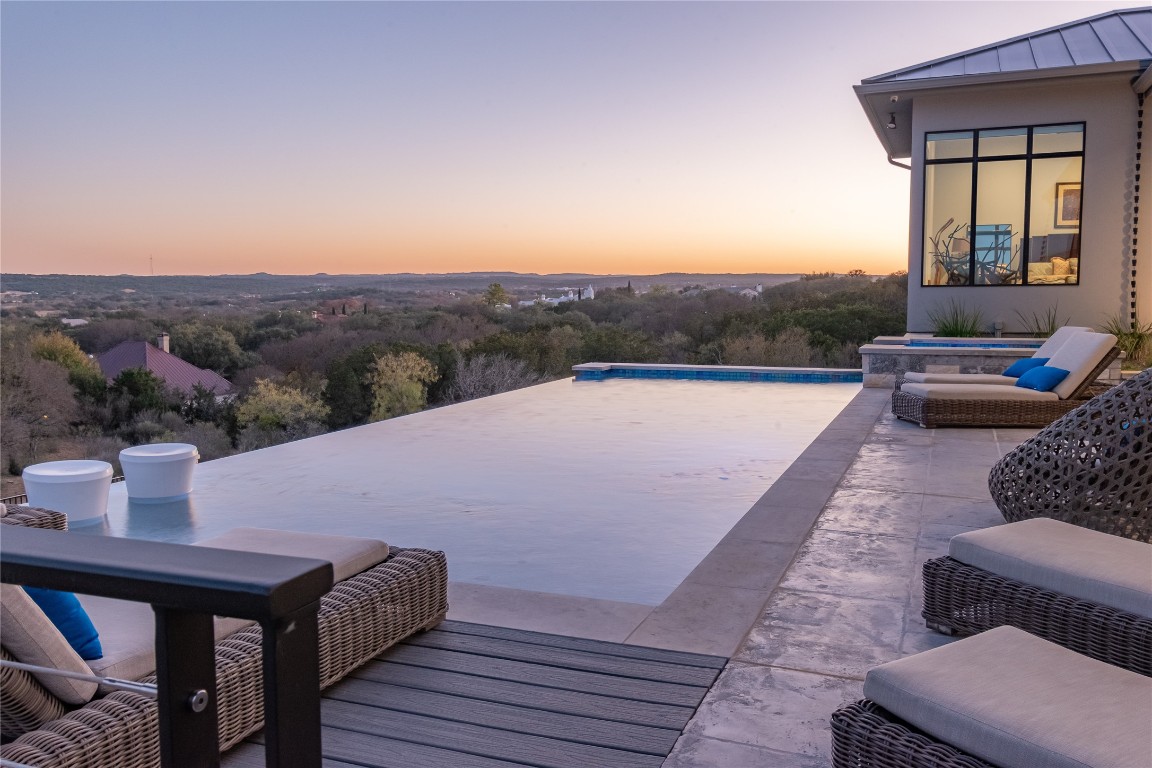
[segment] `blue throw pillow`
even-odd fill
[[[24,590],[53,623],[72,647],[82,659],[89,660],[102,658],[102,650],[97,630],[76,596],[72,593],[25,586]]]
[[[1059,368],[1047,366],[1039,366],[1027,371],[1018,378],[1015,386],[1031,389],[1042,392],[1049,392],[1069,375],[1069,371]]]
[[[1049,358],[1025,358],[1015,362],[1004,371],[1003,375],[1015,378],[1018,378],[1026,372],[1034,368],[1045,365],[1049,360]]]

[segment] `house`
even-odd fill
[[[220,375],[212,371],[199,368],[170,353],[168,334],[159,334],[156,345],[145,341],[125,341],[97,357],[97,362],[109,383],[125,370],[133,368],[144,368],[165,382],[167,386],[189,397],[193,396],[196,384],[220,397],[230,394],[233,386]]]
[[[530,300],[522,300],[517,302],[517,306],[522,307],[528,307],[536,305],[547,306],[557,306],[562,303],[593,299],[595,298],[595,291],[593,286],[590,284],[587,288],[569,289],[566,294],[553,298],[548,297],[542,293],[537,298]]]
[[[854,89],[891,163],[910,169],[908,331],[932,331],[931,313],[952,304],[981,313],[990,331],[1026,332],[1025,320],[1053,313],[1059,321],[1099,327],[1113,317],[1125,323],[1152,318],[1152,237],[1138,243],[1142,152],[1145,101],[1152,82],[1152,8],[1117,10],[869,78]]]

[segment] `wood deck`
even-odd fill
[[[498,768],[517,765],[556,768],[650,768],[659,767],[727,660],[723,658],[449,621],[432,631],[407,639],[323,693],[322,720],[325,767],[370,766],[377,768]],[[225,768],[262,768],[264,757],[259,735],[225,755]]]

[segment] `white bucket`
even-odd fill
[[[149,503],[163,503],[187,498],[192,489],[194,472],[199,456],[196,445],[182,443],[160,443],[132,447],[122,450],[119,456],[124,473],[128,498],[134,501]]]
[[[26,467],[22,474],[29,505],[66,513],[70,526],[100,521],[106,513],[113,468],[108,462],[91,460],[67,460],[42,463]]]

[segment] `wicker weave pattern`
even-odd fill
[[[991,494],[1007,522],[1038,517],[1048,517],[1103,532],[1147,542],[1152,538],[1152,370],[1146,370],[1056,421],[1006,455],[993,468],[988,479]]]
[[[929,627],[947,632],[974,634],[999,626],[1011,625],[1090,657],[1152,677],[1152,618],[1143,617],[1003,577],[946,556],[927,561],[923,567],[924,607],[922,614]]]
[[[6,515],[0,519],[0,523],[25,527],[58,530],[67,530],[67,516],[63,513],[36,507],[21,506],[9,506]]]
[[[41,768],[109,768],[160,765],[158,716],[155,702],[146,697],[126,692],[115,692],[37,730],[24,735],[17,740],[0,748],[0,754],[4,759]]]
[[[833,768],[992,768],[989,764],[936,740],[911,726],[869,700],[862,700],[837,710],[831,717]]]
[[[338,584],[322,598],[319,615],[321,687],[327,687],[402,638],[440,623],[447,611],[447,565],[443,552],[393,548],[387,560]],[[0,748],[0,758],[47,768],[92,766],[96,768],[156,768],[159,764],[158,722],[155,701],[130,693],[118,692],[88,704]],[[257,625],[238,631],[216,644],[217,699],[220,749],[224,751],[263,726],[261,630]],[[5,679],[4,706],[7,720],[11,688]],[[35,684],[35,678],[17,671]],[[155,683],[154,675],[142,680]]]
[[[915,422],[926,428],[946,426],[1045,426],[1081,405],[1098,390],[1094,384],[1097,377],[1103,373],[1120,352],[1114,347],[1087,377],[1068,399],[1043,401],[985,400],[958,400],[932,399],[897,390],[893,392],[891,403],[892,413],[900,419]]]
[[[28,672],[3,667],[0,671],[0,690],[3,694],[0,698],[0,733],[6,738],[11,738],[34,729],[51,720],[63,716],[69,709],[48,691]],[[6,516],[0,519],[0,524],[55,530],[67,530],[67,518],[65,514],[41,508],[9,505]],[[12,656],[0,647],[0,656],[11,661]]]
[[[68,711],[63,703],[44,688],[34,676],[22,670],[3,667],[0,671],[0,688],[3,705],[0,711],[0,733],[6,738],[12,738],[40,726],[44,723],[63,716]],[[11,661],[15,659],[0,646],[0,658]]]
[[[892,413],[900,419],[915,422],[926,428],[934,428],[946,426],[1045,426],[1086,401],[1080,400],[1027,401],[995,400],[950,400],[926,398],[897,390],[892,397]]]

